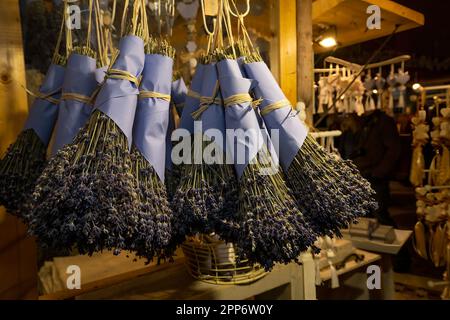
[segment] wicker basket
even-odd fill
[[[265,276],[267,273],[260,265],[251,263],[247,260],[242,260],[236,263],[234,247],[231,243],[228,244],[223,241],[219,240],[212,236],[203,235],[198,237],[188,239],[181,246],[186,259],[186,263],[190,274],[197,279],[208,283],[217,284],[247,284],[255,281]]]

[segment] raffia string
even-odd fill
[[[56,105],[59,104],[59,100],[52,97],[52,96],[57,94],[61,92],[62,88],[58,88],[48,93],[36,92],[36,93],[30,90],[24,85],[17,81],[16,81],[18,85],[20,85],[26,92],[28,94],[34,97],[39,99],[48,101],[51,103]]]
[[[241,94],[236,94],[224,99],[224,105],[227,107],[238,104],[246,103],[254,101],[253,100],[249,93],[243,93]]]
[[[225,99],[224,100],[224,106],[227,107],[234,105],[246,103],[251,103],[252,108],[256,108],[262,101],[262,99],[253,100],[253,98],[247,93],[241,93],[243,94],[239,94],[233,95]]]
[[[208,108],[210,105],[214,104],[218,105],[222,105],[222,101],[220,98],[216,97],[217,98],[213,97],[202,96],[200,99],[200,104],[199,108],[195,111],[191,113],[191,117],[192,116],[194,120],[198,120],[201,116]]]
[[[268,105],[261,110],[261,115],[264,116],[275,110],[283,108],[291,105],[289,101],[287,99],[283,99],[278,101],[277,101]]]
[[[195,111],[191,113],[192,117],[196,120],[198,120],[201,116],[208,108],[211,104],[213,104],[222,105],[222,101],[217,95],[219,91],[219,83],[220,82],[216,81],[212,96],[201,96],[199,100],[200,100],[200,104],[198,109]]]
[[[92,97],[76,93],[70,93],[66,92],[62,94],[61,99],[62,100],[72,100],[81,102],[88,105],[92,105],[93,104],[93,100]]]
[[[39,92],[36,95],[35,93],[35,97],[40,99],[45,100],[55,105],[57,105],[59,104],[59,100],[51,97],[51,94],[46,94]]]
[[[160,99],[165,101],[170,102],[171,98],[171,95],[153,91],[140,91],[139,96],[140,99],[151,98],[155,98]]]
[[[120,51],[116,49],[116,51],[112,57],[110,64],[110,66],[106,73],[106,78],[115,79],[127,80],[133,83],[137,86],[139,86],[140,80],[135,76],[129,72],[124,70],[116,69],[112,68],[115,62],[119,55]]]
[[[139,79],[130,73],[130,72],[118,69],[117,69],[112,68],[108,70],[106,74],[106,77],[112,79],[116,79],[127,80],[133,83],[138,87],[140,82]]]
[[[200,94],[190,89],[188,89],[187,96],[192,97],[190,98],[199,99],[200,101],[201,96]]]

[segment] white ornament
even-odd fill
[[[186,47],[188,51],[188,52],[192,53],[196,51],[197,47],[197,44],[193,41],[188,41]]]
[[[198,0],[193,0],[189,2],[185,0],[185,1],[178,2],[177,6],[177,10],[180,14],[185,20],[195,19],[197,15],[199,4]]]

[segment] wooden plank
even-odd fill
[[[382,9],[390,12],[395,13],[399,16],[412,21],[420,25],[423,25],[425,21],[424,15],[421,13],[411,9],[398,3],[394,1],[386,0],[356,0],[360,2],[365,2],[366,4],[362,6],[368,7],[370,5],[377,5]],[[337,9],[335,8],[339,5],[345,2],[350,2],[347,0],[315,0],[313,6],[313,13],[312,18],[314,20],[319,18],[325,14]],[[362,14],[366,14],[365,9]]]
[[[297,100],[305,103],[307,117],[306,121],[309,125],[313,125],[313,114],[314,102],[313,97],[314,91],[313,87],[314,83],[314,61],[312,25],[312,0],[297,0],[297,50],[297,83],[298,87],[297,96]]]
[[[386,0],[362,0],[369,5],[377,5],[383,10],[395,13],[398,15],[419,25],[424,25],[425,21],[425,18],[423,14],[407,7],[400,4],[394,1]]]
[[[337,40],[340,47],[347,46],[381,37],[386,36],[392,33],[396,25],[400,26],[396,32],[400,32],[424,25],[425,18],[423,14],[401,5],[393,1],[387,0],[318,0],[313,3],[313,24],[322,24],[336,27],[337,31]],[[366,12],[368,5],[378,5],[381,10],[381,29],[367,30],[366,21],[369,16]],[[325,52],[330,50],[315,44],[314,48],[316,52]]]
[[[25,84],[25,69],[23,51],[19,9],[18,0],[4,0],[0,2],[0,33],[0,154],[3,154],[7,147],[15,140],[17,135],[21,130],[26,117],[28,108],[26,92],[17,83]]]
[[[0,5],[0,126],[0,155],[2,156],[9,145],[14,142],[18,134],[22,129],[28,110],[26,93],[19,84],[25,85],[25,66],[24,61],[19,7],[18,0],[1,0]],[[4,208],[0,206],[0,266],[1,270],[0,285],[0,295],[2,299],[37,298],[37,290],[36,249],[33,239],[25,237],[26,231],[24,226],[15,218],[5,213]]]
[[[323,15],[334,9],[336,7],[342,2],[347,1],[345,0],[315,0],[313,4],[312,18],[313,20],[317,19]]]
[[[114,286],[97,291],[77,296],[77,299],[137,299],[141,300],[170,299],[182,300],[186,299],[193,300],[206,300],[210,299],[219,300],[238,300],[252,298],[250,297],[261,295],[265,298],[278,299],[282,298],[299,299],[303,296],[302,281],[302,267],[294,263],[286,265],[276,265],[273,270],[264,277],[252,283],[244,285],[221,285],[211,284],[196,280],[190,276],[184,264],[178,264],[167,270],[142,276],[138,279],[132,279],[129,281],[120,283]],[[289,284],[289,290],[273,291],[272,290]]]
[[[278,46],[279,58],[279,73],[278,77],[280,86],[287,98],[294,107],[297,101],[297,52],[296,5],[296,1],[288,0],[279,0],[277,3],[278,7],[277,10],[278,14],[276,24],[277,35],[279,40]]]
[[[177,268],[184,263],[184,257],[179,259],[176,259],[174,263],[164,263],[160,265],[152,265],[120,274],[84,284],[81,285],[81,289],[69,290],[69,289],[45,295],[40,295],[39,300],[57,300],[72,299],[79,296],[104,289],[116,285],[125,283],[127,281],[134,280],[141,281],[142,277],[154,274],[161,273],[163,274],[174,268]]]

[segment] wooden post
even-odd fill
[[[296,6],[295,0],[277,0],[275,5],[276,7],[276,18],[275,29],[277,33],[277,42],[273,44],[278,47],[278,58],[275,62],[278,62],[278,79],[280,86],[287,98],[294,107],[297,101],[297,53]]]
[[[1,0],[0,5],[0,127],[0,156],[3,156],[6,149],[16,138],[18,134],[22,129],[28,109],[26,92],[19,84],[25,85],[25,70],[19,8],[18,0]],[[4,208],[0,206],[0,299],[12,299],[37,298],[37,266],[36,247],[33,238],[27,237],[26,228],[17,218],[5,213]]]
[[[297,0],[296,13],[297,11],[297,85],[298,87],[297,100],[305,103],[307,116],[306,122],[311,125],[313,124],[312,118],[314,98],[313,99],[314,65],[314,58],[312,32],[312,0]]]

